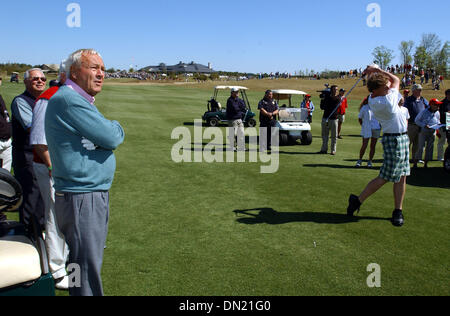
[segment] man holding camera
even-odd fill
[[[324,112],[322,123],[322,141],[323,141],[321,150],[318,154],[327,154],[329,137],[331,131],[331,155],[336,155],[337,144],[338,126],[338,114],[336,109],[341,102],[341,98],[338,94],[338,86],[334,85],[330,89],[330,93],[326,95],[321,103],[320,107]]]

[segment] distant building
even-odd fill
[[[211,62],[207,66],[203,65],[192,62],[188,64],[181,62],[175,65],[169,66],[165,65],[167,64],[162,63],[157,66],[149,66],[141,69],[138,71],[142,71],[158,73],[191,73],[210,74],[216,72],[212,68]]]
[[[59,65],[55,64],[42,64],[44,65],[40,66],[40,69],[42,69],[44,73],[48,72],[52,73],[60,71],[59,70]]]

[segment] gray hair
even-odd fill
[[[30,77],[30,73],[36,71],[38,71],[45,76],[44,71],[43,73],[42,69],[38,68],[33,68],[28,70],[27,70],[24,75],[24,80],[27,79],[31,78]]]
[[[69,55],[69,56],[65,62],[65,72],[68,78],[69,78],[71,73],[70,72],[72,66],[75,66],[80,67],[81,65],[81,57],[84,55],[98,55],[100,58],[101,56],[98,52],[93,49],[81,49],[76,51]]]

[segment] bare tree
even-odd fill
[[[420,46],[424,47],[425,50],[428,55],[433,57],[440,52],[442,43],[440,39],[437,34],[431,33],[427,33],[429,34],[423,34],[422,37],[422,41]]]
[[[412,62],[413,58],[411,54],[412,51],[414,47],[414,42],[412,41],[402,41],[399,47],[402,59],[404,65],[409,64]]]

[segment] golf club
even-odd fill
[[[354,89],[361,81],[364,77],[363,75],[347,93],[341,100],[337,107],[336,107],[330,115],[326,120],[327,124],[332,115],[338,110],[342,103],[345,98],[347,98]]]
[[[331,116],[338,110],[342,103],[344,99],[348,97],[357,85],[362,81],[365,76],[364,71],[361,76],[357,82],[354,85],[346,94],[341,100],[341,101],[326,120],[326,123],[328,123]],[[377,64],[372,64],[371,67],[380,68]]]

